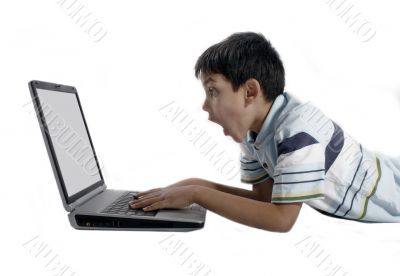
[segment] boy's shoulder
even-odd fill
[[[285,92],[275,99],[259,133],[256,137],[252,136],[250,131],[247,133],[246,138],[242,141],[241,146],[242,150],[247,151],[250,155],[255,153],[256,149],[268,148],[273,144],[277,145],[286,139],[296,136],[296,142],[301,138],[314,139],[323,144],[328,144],[335,130],[333,122],[318,108],[310,101],[306,102],[301,101],[291,93]]]
[[[311,136],[321,142],[329,141],[334,131],[334,125],[331,119],[327,116],[317,107],[310,101],[302,102],[290,93],[286,92],[281,96],[285,97],[286,102],[279,115],[275,117],[274,128],[274,136],[275,140],[280,141],[300,133],[305,133]]]

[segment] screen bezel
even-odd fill
[[[76,87],[34,80],[29,83],[32,99],[39,122],[49,157],[62,199],[65,205],[70,205],[80,198],[88,194],[98,188],[105,185],[104,180],[90,134],[77,91]],[[81,191],[70,196],[68,195],[65,184],[56,154],[54,148],[42,110],[42,107],[38,96],[37,89],[42,89],[51,91],[55,93],[69,93],[74,94],[77,100],[80,112],[84,122],[84,125],[88,135],[90,145],[93,152],[94,156],[101,180],[98,181]]]

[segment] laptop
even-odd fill
[[[76,88],[72,86],[34,80],[29,82],[30,92],[42,133],[63,205],[68,214],[69,222],[74,229],[101,230],[166,231],[176,231],[183,232],[197,230],[204,227],[206,213],[206,209],[199,205],[194,203],[182,209],[165,208],[151,211],[143,211],[143,209],[131,209],[128,204],[138,191],[131,191],[110,189],[106,186],[83,112]]]

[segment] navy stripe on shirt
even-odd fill
[[[350,185],[348,187],[342,200],[342,201],[337,208],[333,214],[336,214],[341,207],[344,203],[348,193],[350,189],[353,185],[353,183],[354,181],[361,164],[363,159],[363,152],[361,144],[360,147],[361,157],[358,165],[355,172],[352,180]]]
[[[319,179],[304,181],[288,182],[278,182],[274,183],[274,185],[279,184],[297,184],[302,183],[315,182],[317,181],[324,180],[324,178],[321,178]]]
[[[241,168],[241,170],[248,171],[256,171],[261,169],[265,169],[262,167],[257,167],[259,168],[251,169],[245,168]]]
[[[363,179],[359,188],[353,196],[350,207],[343,216],[346,216],[349,212],[352,209],[354,200],[357,194],[358,194],[362,187],[365,179],[367,175],[368,171],[366,171],[364,175]]]
[[[301,132],[291,137],[285,139],[280,143],[278,145],[278,155],[289,153],[300,149],[307,146],[318,143],[318,141],[313,137],[309,134],[304,132]]]
[[[327,172],[336,159],[340,153],[344,145],[344,135],[342,130],[336,123],[332,121],[333,124],[335,129],[330,141],[327,146],[325,150],[325,173]]]
[[[251,164],[259,162],[255,160],[256,161],[249,161],[247,162],[243,161],[239,161],[243,164]]]
[[[277,177],[282,175],[293,174],[309,173],[312,172],[325,171],[325,169],[320,169],[318,170],[313,170],[303,171],[291,172],[287,172],[276,175],[272,176],[274,177]]]

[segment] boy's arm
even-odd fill
[[[196,185],[200,186],[205,187],[219,191],[255,200],[266,201],[269,197],[269,201],[271,196],[272,195],[267,196],[268,191],[266,191],[265,186],[270,184],[266,184],[266,182],[254,185],[253,186],[253,190],[249,190],[225,185],[198,178],[190,178],[176,183],[169,186],[181,186]],[[272,183],[269,185],[272,186]],[[271,193],[272,189],[271,191],[268,193]]]
[[[271,178],[268,179],[258,184],[253,184],[253,185],[252,189],[255,194],[256,198],[258,198],[258,200],[266,202],[271,202],[272,192],[272,191],[274,180]]]
[[[289,232],[295,223],[301,208],[302,202],[276,204],[255,200],[223,192],[202,186],[194,185],[193,188],[193,202],[197,203],[205,208],[226,218],[248,226],[275,232]]]
[[[301,202],[292,203],[276,204],[256,200],[224,192],[199,185],[193,185],[193,201],[207,209],[226,218],[248,226],[270,231],[279,232],[289,232],[296,220],[300,211],[302,204]]]

